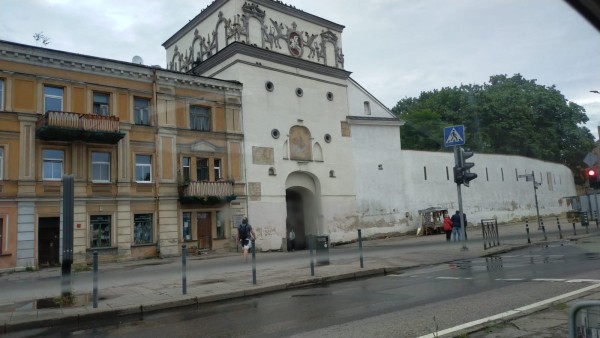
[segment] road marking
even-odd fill
[[[574,279],[572,280],[568,280],[565,282],[570,283],[600,283],[600,280],[590,279]]]
[[[441,277],[436,277],[436,279],[442,279],[451,280],[455,280],[464,279],[460,277],[443,277],[439,276]]]
[[[519,278],[499,278],[494,280],[498,281],[522,281],[525,279]]]
[[[539,307],[582,293],[592,290],[596,288],[600,287],[600,284],[595,284],[570,292],[528,305],[512,310],[484,318],[472,321],[467,323],[443,330],[418,337],[419,338],[433,338],[463,330],[482,324],[511,316]]]
[[[563,282],[567,280],[565,279],[560,279],[542,278],[535,278],[537,279],[533,279],[530,281],[534,281],[551,282]]]

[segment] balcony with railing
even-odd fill
[[[80,141],[92,143],[115,144],[126,135],[120,132],[119,122],[119,118],[115,116],[105,116],[93,114],[81,114],[72,112],[54,111],[48,111],[38,119],[36,129],[36,134],[38,138],[45,140],[70,141]]]
[[[215,182],[199,181],[191,181],[189,182],[185,182],[180,185],[180,201],[184,203],[194,203],[194,202],[207,205],[213,205],[225,202],[229,202],[236,199],[236,196],[234,192],[234,182],[230,181],[219,181]]]

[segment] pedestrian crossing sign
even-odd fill
[[[445,147],[457,146],[458,145],[465,145],[464,126],[462,125],[455,125],[457,126],[446,127],[444,130],[444,141]]]

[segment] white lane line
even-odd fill
[[[565,282],[570,283],[600,283],[600,280],[592,279],[574,279],[572,280],[568,280]]]
[[[452,280],[459,280],[464,278],[458,277],[445,277],[441,276],[439,277],[434,277],[437,279]]]
[[[498,281],[522,281],[525,279],[519,278],[499,278],[494,280]]]
[[[530,281],[534,281],[551,282],[564,282],[567,280],[565,279],[560,279],[542,278],[535,278],[537,279],[533,279]]]
[[[582,293],[592,290],[596,288],[600,287],[600,284],[595,284],[583,288],[538,302],[515,309],[504,312],[499,314],[476,320],[460,325],[418,337],[419,338],[433,338],[463,330],[482,324],[514,315],[539,307]]]

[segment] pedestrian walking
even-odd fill
[[[296,236],[294,231],[292,227],[290,231],[288,238],[289,236],[290,244],[290,249],[293,253],[295,250],[295,238]]]
[[[252,240],[256,238],[255,231],[249,223],[247,217],[244,217],[241,224],[238,229],[237,239],[240,243],[243,249],[243,253],[244,263],[247,263],[248,252],[252,245]]]
[[[456,210],[455,214],[451,217],[452,225],[452,235],[453,241],[460,241],[461,239],[461,224],[460,211]]]
[[[447,242],[450,242],[451,238],[452,230],[453,228],[451,219],[447,213],[444,213],[443,224],[443,229],[445,233]]]

